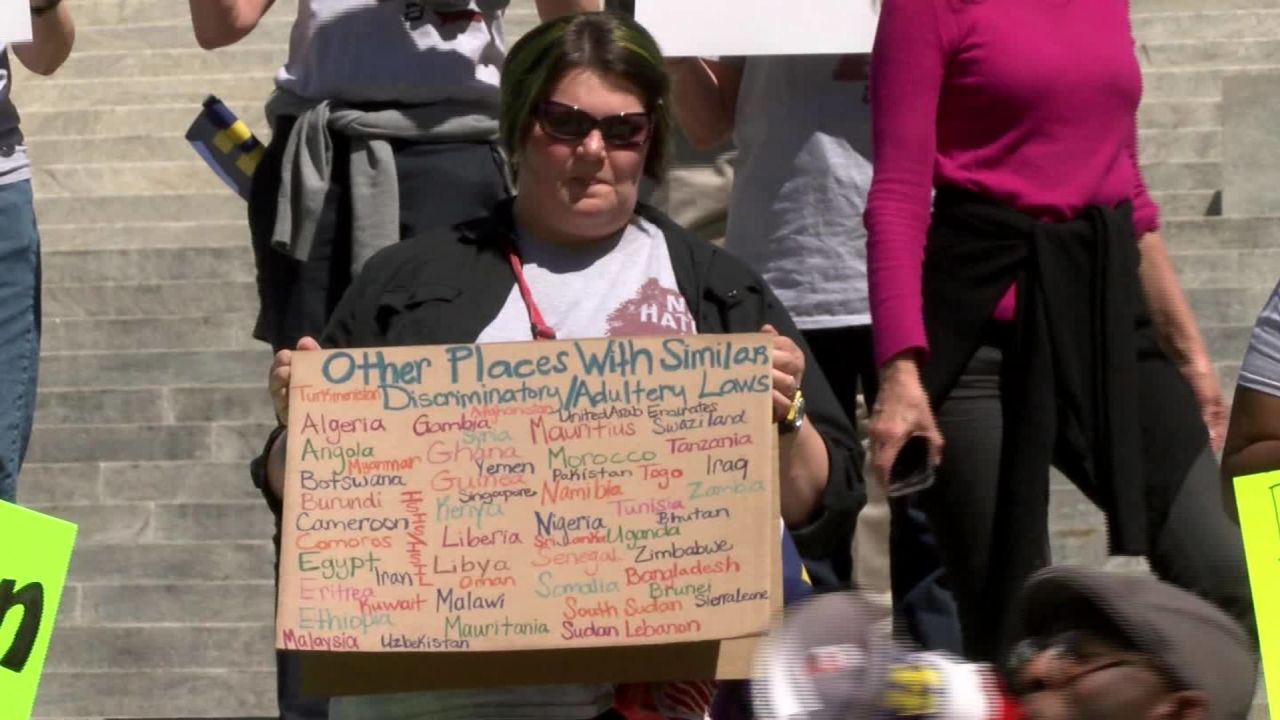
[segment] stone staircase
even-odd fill
[[[266,716],[274,713],[270,517],[248,480],[244,462],[256,453],[272,418],[263,387],[270,352],[249,336],[256,301],[243,202],[214,179],[181,137],[205,94],[216,93],[266,140],[261,107],[286,44],[296,0],[279,0],[256,31],[238,46],[210,53],[195,48],[184,3],[173,0],[77,0],[72,7],[79,28],[76,53],[54,78],[34,78],[16,67],[15,91],[32,151],[44,249],[44,340],[37,426],[20,486],[21,502],[80,524],[80,534],[37,708],[39,718]],[[1132,0],[1148,88],[1141,135],[1148,182],[1165,208],[1168,241],[1229,388],[1256,312],[1280,270],[1280,218],[1213,218],[1222,184],[1220,87],[1223,72],[1240,67],[1280,67],[1280,0],[1218,0],[1210,12],[1191,0]],[[1060,557],[1103,563],[1097,515],[1065,486],[1056,488],[1054,546]],[[511,39],[533,23],[532,0],[516,0],[508,22]]]

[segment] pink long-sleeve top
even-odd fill
[[[1136,118],[1142,87],[1125,0],[884,0],[872,59],[871,90],[875,171],[864,218],[868,233],[869,288],[877,363],[910,349],[928,350],[922,312],[921,275],[933,188],[948,186],[974,191],[1046,221],[1069,220],[1090,205],[1113,206],[1132,199],[1137,236],[1158,228],[1158,209],[1148,196],[1138,168]],[[1014,293],[1011,286],[996,311],[997,319],[1013,319]]]

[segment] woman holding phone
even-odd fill
[[[871,422],[871,448],[876,476],[886,484],[900,448],[912,437],[925,438],[938,481],[923,493],[960,610],[967,653],[991,659],[1017,587],[1048,559],[1049,465],[1058,465],[1107,515],[1113,553],[1147,555],[1159,575],[1214,600],[1251,628],[1252,612],[1239,535],[1216,504],[1214,447],[1221,446],[1225,406],[1194,319],[1178,284],[1159,230],[1159,213],[1143,185],[1137,161],[1136,116],[1142,86],[1126,4],[1109,0],[1027,3],[1016,0],[894,0],[884,3],[873,53],[871,93],[876,170],[867,207],[870,300],[881,389]]]

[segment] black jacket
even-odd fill
[[[320,344],[325,348],[427,345],[472,343],[498,314],[516,283],[502,247],[515,235],[511,201],[505,201],[488,216],[432,232],[383,250],[370,259],[336,308]],[[790,530],[817,588],[848,584],[850,576],[850,547],[856,516],[866,499],[861,472],[863,456],[853,428],[789,314],[759,275],[723,250],[696,237],[653,208],[641,204],[636,213],[664,232],[677,283],[701,334],[756,332],[767,323],[795,342],[806,355],[806,369],[802,382],[808,417],[827,443],[830,466],[829,481],[819,508],[806,526]],[[262,486],[260,466],[254,478]]]
[[[1115,208],[1090,207],[1070,222],[1046,223],[972,193],[949,188],[938,191],[923,271],[923,302],[931,355],[922,367],[922,378],[934,407],[943,404],[975,351],[989,339],[994,309],[1010,284],[1017,281],[1017,317],[1005,350],[1001,381],[1004,429],[991,564],[1006,570],[992,575],[991,604],[1010,596],[1037,565],[1043,549],[1019,539],[1037,536],[1047,521],[1049,464],[1056,463],[1107,515],[1111,548],[1116,554],[1146,554],[1152,529],[1162,527],[1165,513],[1191,465],[1206,446],[1207,433],[1190,390],[1156,343],[1138,283],[1139,255],[1128,204]]]

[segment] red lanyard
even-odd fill
[[[524,303],[528,312],[533,340],[556,340],[556,334],[553,328],[546,324],[535,302],[525,277],[522,262],[513,244],[509,240],[505,245],[506,254]]]

